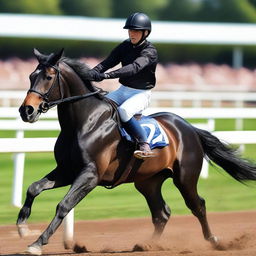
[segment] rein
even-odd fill
[[[50,108],[51,108],[62,103],[78,101],[79,100],[84,99],[91,96],[98,94],[101,90],[99,89],[93,92],[80,95],[67,97],[68,98],[63,98],[59,100],[54,101],[47,103],[49,107]]]
[[[58,105],[63,103],[72,102],[87,98],[97,94],[101,91],[101,89],[97,89],[97,90],[93,92],[80,95],[72,96],[64,98],[63,93],[64,95],[62,88],[60,80],[60,74],[61,72],[58,66],[49,66],[56,70],[56,75],[54,81],[51,86],[47,92],[43,94],[40,92],[33,89],[29,89],[28,92],[28,93],[32,92],[37,94],[41,96],[42,97],[44,102],[41,103],[39,107],[40,112],[44,113],[48,111],[50,109]],[[49,96],[53,88],[55,87],[58,86],[60,93],[61,96],[59,100],[51,101],[49,101]]]

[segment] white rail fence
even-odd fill
[[[247,107],[247,105],[256,105],[256,92],[244,92],[234,91],[230,92],[224,91],[219,92],[213,91],[200,92],[192,91],[191,92],[185,91],[154,91],[152,95],[152,100],[151,107],[173,107],[177,108],[184,107],[195,107],[199,108],[207,106],[208,107],[221,107],[228,104],[229,107]],[[10,91],[0,91],[0,106],[4,107],[19,106],[22,102],[26,94],[26,91],[18,90],[12,90]],[[236,119],[236,128],[240,130],[243,129],[243,119]]]
[[[33,124],[30,124],[22,122],[19,116],[18,108],[14,107],[10,107],[6,108],[0,108],[0,130],[9,130],[16,131],[16,138],[0,138],[0,153],[14,153],[14,169],[12,204],[20,208],[22,200],[22,192],[24,168],[25,153],[30,152],[53,152],[56,138],[24,138],[24,131],[32,131],[59,130],[60,128],[58,123],[56,110],[52,110],[43,115],[42,116],[41,120]],[[236,144],[256,144],[256,131],[215,131],[215,119],[231,119],[235,118],[244,119],[256,119],[256,111],[252,108],[192,108],[150,108],[145,111],[145,114],[149,114],[157,112],[172,112],[185,118],[192,119],[206,119],[206,123],[195,124],[196,126],[210,131],[222,140],[229,143]],[[73,239],[74,219],[74,213],[73,211],[65,218],[64,225],[64,242],[69,241]],[[204,179],[208,177],[208,166],[205,160],[202,170],[201,175]],[[10,121],[9,118],[13,118]]]
[[[250,92],[228,91],[217,92],[215,91],[204,91],[206,92],[198,91],[154,91],[152,94],[152,101],[155,106],[161,107],[163,101],[168,102],[168,107],[184,107],[184,103],[189,104],[193,107],[203,107],[203,104],[208,102],[211,107],[222,107],[222,103],[230,103],[232,107],[245,107],[247,102],[252,102],[256,103],[256,92]]]
[[[256,92],[249,92],[229,91],[231,92],[223,91],[219,92],[213,91],[207,91],[203,92],[191,91],[192,92],[184,91],[153,91],[152,98],[152,106],[162,107],[161,106],[163,102],[167,103],[167,107],[183,107],[185,101],[187,105],[190,103],[192,107],[202,107],[204,102],[209,102],[211,107],[221,107],[223,102],[228,102],[232,104],[232,107],[245,107],[247,102],[254,102],[256,105]],[[15,106],[19,106],[26,95],[26,91],[18,90],[11,90],[9,91],[0,91],[0,106],[5,107]]]
[[[22,197],[22,183],[24,170],[25,158],[25,153],[30,152],[51,152],[53,151],[56,138],[24,138],[24,132],[29,130],[30,131],[41,131],[56,130],[60,130],[58,121],[52,120],[43,120],[36,123],[32,125],[32,124],[22,122],[19,118],[15,120],[0,120],[0,130],[7,130],[16,131],[16,138],[0,138],[0,153],[15,153],[14,158],[14,171],[13,190],[12,203],[14,206],[21,207]]]

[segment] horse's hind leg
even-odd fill
[[[194,158],[190,162],[188,158],[187,159],[174,167],[174,172],[173,179],[174,183],[181,193],[184,199],[187,206],[191,211],[198,219],[201,225],[204,237],[208,241],[210,241],[212,245],[217,246],[217,238],[212,234],[207,220],[206,211],[205,200],[198,195],[197,188],[197,184],[201,168],[201,161],[195,161],[196,156],[190,156]]]
[[[31,208],[34,200],[36,196],[37,196],[44,190],[56,188],[61,186],[68,185],[63,181],[63,177],[61,177],[58,173],[57,169],[55,169],[43,178],[40,180],[35,182],[30,185],[27,191],[26,198],[24,204],[19,213],[18,216],[17,222],[16,222],[19,234],[22,237],[26,236],[30,234],[30,231],[27,226],[26,222],[29,217],[31,213]]]
[[[171,213],[171,211],[167,204],[165,202],[162,196],[161,192],[161,188],[164,181],[169,177],[170,177],[170,170],[167,170],[167,169],[146,180],[143,180],[139,182],[135,182],[135,186],[138,191],[142,193],[147,201],[149,207],[151,212],[152,217],[152,221],[154,225],[155,229],[153,234],[153,238],[158,238],[160,237],[169,218]]]

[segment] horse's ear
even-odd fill
[[[62,57],[64,52],[64,48],[62,48],[58,53],[54,54],[51,56],[50,57],[49,62],[51,65],[55,65],[61,58]]]
[[[34,54],[39,62],[40,62],[41,58],[42,60],[42,55],[35,47],[34,49]]]
[[[59,51],[58,55],[60,56],[60,59],[64,54],[64,48],[63,48]]]

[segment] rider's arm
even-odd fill
[[[136,74],[142,70],[146,67],[157,62],[157,53],[156,49],[152,47],[153,48],[147,48],[143,50],[142,51],[139,57],[136,58],[131,64],[125,65],[122,67],[116,70],[112,71],[106,74],[110,77],[108,78],[119,78],[128,77],[132,76]]]
[[[119,64],[120,63],[120,59],[121,45],[118,45],[117,47],[113,49],[108,57],[92,69],[100,73],[103,73],[109,69]]]

